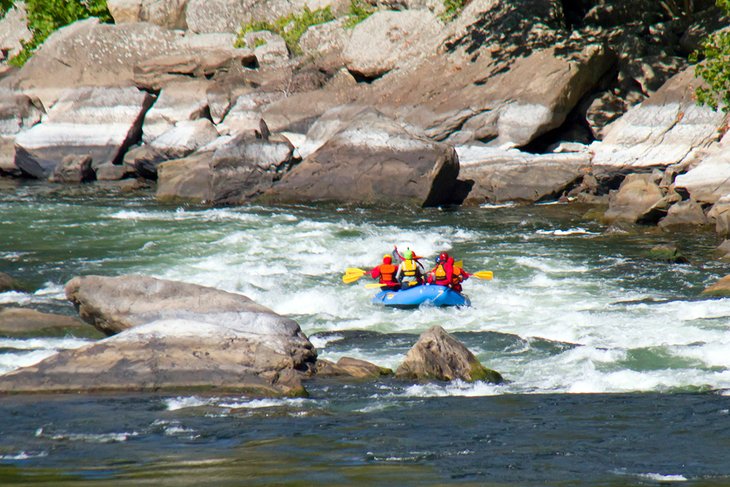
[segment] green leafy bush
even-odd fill
[[[347,15],[347,19],[344,23],[344,28],[352,28],[366,19],[375,12],[375,8],[366,3],[362,0],[351,0],[349,11]]]
[[[8,10],[12,8],[14,4],[14,0],[0,0],[0,19],[4,17]]]
[[[26,7],[28,18],[28,27],[33,36],[29,42],[23,42],[23,50],[10,60],[10,64],[20,67],[30,58],[35,50],[54,32],[60,28],[79,20],[91,17],[97,17],[103,22],[111,22],[112,18],[107,7],[106,0],[90,0],[80,1],[58,0],[26,0]]]
[[[459,15],[459,14],[463,9],[466,3],[466,0],[443,0],[443,4],[446,10],[439,16],[442,21],[447,22],[452,20]]]
[[[301,48],[299,44],[299,40],[309,27],[331,21],[335,18],[329,7],[312,11],[306,5],[300,14],[293,13],[289,15],[278,18],[273,23],[264,21],[256,21],[246,22],[242,24],[237,36],[235,43],[235,47],[246,47],[245,35],[251,32],[266,30],[270,31],[279,35],[284,39],[289,50],[293,54],[301,54]]]
[[[720,107],[726,112],[730,111],[730,31],[726,30],[714,33],[704,40],[701,49],[690,56],[690,62],[695,62],[704,57],[704,62],[695,66],[695,75],[707,82],[707,87],[698,87],[695,93],[698,103],[707,105],[716,110]],[[730,15],[730,0],[717,0],[717,5]]]

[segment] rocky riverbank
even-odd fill
[[[369,5],[341,0],[256,2],[235,0],[146,2],[108,1],[115,24],[102,24],[92,17],[54,32],[20,70],[4,69],[0,85],[0,171],[5,175],[75,182],[139,177],[156,181],[159,200],[215,204],[241,204],[249,201],[399,203],[427,206],[575,199],[607,205],[605,219],[663,226],[715,225],[719,234],[728,235],[727,116],[694,103],[693,92],[698,83],[686,59],[704,35],[725,24],[720,11],[710,1],[695,5],[692,12],[677,13],[650,2],[635,6],[619,1],[577,4],[544,0],[539,2],[472,0],[452,19],[442,3],[433,1],[388,2]],[[251,32],[236,40],[240,25],[289,19],[288,29],[296,27],[302,13],[326,8],[331,20],[308,27],[294,46],[273,32]],[[4,52],[12,54],[29,34],[23,23],[24,11],[21,3],[2,20]],[[357,4],[370,14],[363,20],[352,15]]]

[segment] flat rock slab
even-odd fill
[[[101,88],[85,87],[66,91],[63,95],[48,113],[47,120],[18,135],[16,139],[16,165],[24,172],[36,178],[46,179],[66,156],[91,156],[93,168],[105,163],[120,163],[124,150],[139,136],[143,116],[152,101],[150,95],[133,87],[121,88]]]
[[[0,377],[0,393],[49,393],[119,391],[154,391],[177,390],[233,391],[265,396],[280,395],[300,396],[306,394],[290,358],[286,357],[264,340],[251,340],[251,330],[228,326],[184,320],[160,320],[126,331],[115,336],[75,350],[62,351],[35,365],[16,370]]]
[[[77,318],[63,315],[44,313],[32,309],[18,308],[2,308],[0,312],[0,335],[11,337],[30,337],[63,336],[70,334],[77,337],[101,338],[105,335]]]

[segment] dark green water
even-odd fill
[[[309,400],[250,400],[243,397],[155,396],[4,397],[0,406],[0,482],[202,485],[423,484],[463,483],[477,485],[730,485],[728,438],[730,399],[730,300],[701,298],[701,289],[730,271],[727,265],[712,258],[717,239],[711,230],[670,235],[648,228],[629,234],[605,234],[603,225],[582,218],[587,208],[559,205],[456,210],[380,210],[345,207],[254,207],[214,209],[158,206],[148,193],[126,194],[113,187],[59,187],[1,182],[0,187],[0,269],[26,282],[30,292],[0,294],[0,304],[74,314],[63,293],[63,284],[75,275],[141,273],[202,284],[242,293],[298,321],[325,359],[352,356],[395,368],[422,331],[437,323],[457,335],[486,365],[501,372],[510,382],[502,387],[483,384],[406,384],[388,380],[372,384],[309,383]],[[362,283],[347,287],[340,280],[344,268],[373,266],[395,244],[430,257],[445,249],[463,260],[468,271],[493,270],[494,281],[468,280],[464,286],[474,306],[467,309],[392,310],[375,307]],[[0,339],[0,372],[36,362],[58,349],[81,347],[87,340],[71,338],[30,340]],[[676,243],[691,260],[686,266],[648,260],[647,251],[657,243]]]

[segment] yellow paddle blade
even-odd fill
[[[455,261],[453,265],[456,267],[463,268],[463,260]]]
[[[359,280],[365,274],[345,274],[342,279],[344,283],[349,284],[353,283]]]
[[[347,275],[360,275],[360,276],[364,275],[367,271],[364,270],[359,268],[346,268],[345,273]]]
[[[380,288],[381,288],[381,284],[379,283],[367,283],[366,285],[365,283],[365,288],[369,289]]]
[[[489,280],[493,280],[493,272],[491,271],[479,271],[470,275],[479,279]]]

